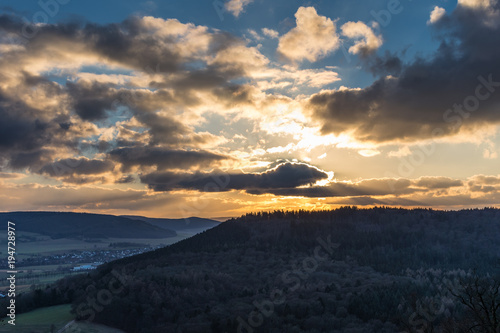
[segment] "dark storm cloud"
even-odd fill
[[[123,88],[118,89],[109,84],[94,82],[80,81],[75,83],[67,82],[68,92],[71,97],[74,110],[83,120],[96,120],[103,119],[109,116],[108,111],[116,110],[118,106],[126,106],[135,117],[147,130],[150,135],[149,145],[165,144],[169,145],[190,144],[194,145],[207,143],[211,137],[198,134],[182,123],[165,114],[159,115],[155,111],[162,108],[168,107],[169,103],[173,103],[173,96],[169,92],[162,90],[151,92],[128,90]]]
[[[39,148],[49,141],[50,137],[47,131],[52,125],[45,121],[36,117],[37,111],[31,108],[21,101],[15,101],[3,95],[0,90],[0,150],[9,149],[30,150]]]
[[[403,63],[401,59],[396,55],[392,54],[388,51],[382,56],[378,56],[368,57],[363,59],[367,64],[369,69],[373,74],[378,75],[392,75],[397,76],[400,74],[403,67]]]
[[[180,56],[165,48],[158,47],[157,42],[152,35],[148,38],[136,38],[147,31],[141,26],[139,18],[130,18],[118,24],[101,25],[89,23],[74,22],[54,24],[49,24],[41,26],[28,25],[14,15],[1,15],[0,20],[0,28],[24,37],[29,51],[36,51],[44,48],[44,45],[58,43],[62,41],[73,42],[83,42],[88,47],[88,51],[92,51],[111,61],[115,61],[137,69],[154,68],[159,65],[164,72],[171,72],[179,68],[181,62]]]
[[[279,189],[263,190],[261,189],[249,191],[249,193],[256,194],[263,194],[268,193],[281,196],[325,197],[360,197],[358,202],[365,201],[374,204],[380,204],[386,202],[381,199],[370,198],[373,196],[390,196],[421,195],[439,190],[440,191],[445,191],[452,188],[464,186],[464,181],[445,177],[420,177],[422,178],[412,180],[403,178],[397,179],[369,179],[360,181],[355,183],[343,182],[334,182],[324,186],[317,186],[302,188]],[[481,183],[482,179],[475,179],[469,183],[469,187],[472,188],[472,184]],[[403,200],[401,197],[396,200]]]
[[[252,194],[263,194],[268,193],[280,196],[292,196],[315,197],[332,197],[355,196],[397,195],[410,194],[419,191],[411,187],[412,183],[409,179],[396,179],[392,180],[384,179],[370,179],[355,183],[334,182],[324,186],[317,186],[301,188],[282,188],[267,190],[260,189],[249,191]],[[388,185],[390,181],[391,186]]]
[[[50,163],[43,166],[39,171],[39,173],[46,174],[52,177],[60,177],[74,175],[88,175],[101,174],[113,170],[114,165],[111,161],[95,160],[88,159],[84,158],[67,158]]]
[[[354,136],[360,140],[383,142],[393,140],[413,140],[457,133],[461,126],[467,127],[500,122],[500,46],[499,3],[492,8],[482,9],[473,9],[459,5],[456,10],[433,27],[441,44],[434,56],[429,59],[418,58],[409,64],[403,65],[401,60],[390,54],[372,60],[373,71],[382,75],[371,86],[361,89],[352,89],[317,93],[308,101],[308,108],[312,111],[313,117],[321,122],[323,133],[340,133],[354,130]]]
[[[196,151],[174,150],[156,147],[131,147],[129,148],[120,148],[113,150],[109,153],[109,157],[122,164],[122,170],[126,171],[135,166],[156,166],[159,170],[183,168],[189,168],[194,166],[201,167],[208,167],[219,162],[231,158],[206,151]]]
[[[305,164],[293,163],[284,163],[265,172],[248,174],[236,173],[226,173],[216,172],[208,174],[199,172],[195,174],[167,172],[155,172],[140,176],[141,181],[156,191],[170,191],[178,189],[197,190],[203,192],[220,192],[232,190],[244,190],[248,193],[256,195],[271,194],[279,196],[297,196],[314,198],[319,197],[356,197],[383,196],[401,196],[439,190],[443,191],[451,188],[463,186],[463,181],[445,177],[423,177],[415,180],[405,179],[368,179],[357,182],[332,182],[324,186],[303,186],[313,184],[320,180],[328,179],[328,174],[314,167]]]
[[[0,29],[7,30],[5,31],[15,32],[19,33],[24,25],[18,16],[6,14],[2,14],[1,16],[0,14]]]
[[[105,111],[114,109],[113,101],[117,98],[109,85],[97,83],[87,84],[77,84],[70,82],[66,83],[67,90],[73,101],[73,106],[76,113],[84,120],[98,120],[106,117]]]
[[[8,166],[14,170],[20,170],[26,168],[33,170],[37,170],[44,162],[52,156],[54,152],[50,150],[42,149],[29,152],[23,152],[11,151],[9,157]]]
[[[241,64],[228,67],[217,63],[209,64],[205,63],[203,68],[193,68],[193,63],[206,61],[206,55],[213,55],[223,50],[244,44],[241,40],[225,32],[207,29],[190,24],[183,24],[175,20],[165,20],[149,18],[131,17],[122,22],[104,25],[76,22],[29,26],[29,30],[37,31],[28,39],[22,41],[27,50],[24,54],[34,58],[47,56],[46,51],[54,46],[62,53],[50,51],[50,56],[60,56],[67,52],[74,52],[75,47],[83,47],[81,52],[149,74],[162,74],[165,78],[150,83],[154,88],[168,87],[174,89],[178,98],[184,103],[199,103],[189,92],[194,89],[210,90],[229,86],[229,90],[235,89],[227,81],[245,76],[245,65]],[[69,92],[73,98],[75,111],[85,120],[94,120],[102,118],[105,110],[112,106],[106,97],[109,93],[108,87],[102,85],[83,89],[77,85],[68,84]],[[3,14],[0,18],[0,30],[19,35],[28,26],[17,17]],[[129,96],[125,93],[120,96],[134,104],[140,96]],[[191,33],[195,34],[193,40],[203,40],[200,45],[190,45]],[[172,29],[170,34],[167,29],[158,33],[157,28]],[[233,95],[229,92],[224,96],[230,99]],[[98,93],[94,98],[90,92]],[[168,76],[175,73],[175,77]],[[239,94],[236,99],[242,98]]]
[[[15,170],[26,168],[37,169],[42,164],[44,160],[50,159],[54,152],[52,149],[46,148],[52,145],[57,145],[63,142],[60,137],[67,131],[59,125],[58,119],[47,119],[40,116],[40,111],[28,106],[24,102],[11,99],[7,97],[0,91],[0,162]]]
[[[464,185],[463,181],[445,177],[420,177],[422,178],[412,180],[403,178],[397,179],[369,179],[360,181],[355,183],[341,182],[334,182],[324,186],[319,186],[304,188],[282,189],[276,189],[269,191],[254,191],[253,194],[260,194],[269,193],[277,195],[288,195],[310,197],[359,197],[380,196],[393,195],[397,196],[422,193],[437,190],[446,190],[455,187],[459,187]]]
[[[155,78],[146,89],[136,86],[134,82],[116,83],[91,81],[84,78],[60,84],[46,77],[25,73],[22,82],[9,76],[11,91],[18,84],[24,94],[36,87],[43,88],[44,97],[57,102],[57,116],[50,110],[32,110],[19,100],[4,102],[0,94],[0,150],[9,148],[10,153],[0,157],[0,162],[13,168],[31,167],[35,171],[55,158],[55,151],[61,148],[69,148],[78,153],[96,150],[106,154],[114,147],[132,147],[138,159],[130,156],[131,150],[115,150],[110,153],[113,158],[123,163],[124,170],[134,165],[155,166],[161,169],[211,165],[227,157],[202,151],[186,151],[178,148],[193,148],[215,142],[219,138],[209,133],[196,133],[194,129],[175,118],[180,108],[193,107],[206,102],[198,93],[202,91],[213,95],[218,101],[231,106],[241,103],[250,103],[251,93],[250,88],[244,85],[234,84],[228,81],[245,75],[245,64],[229,66],[223,62],[207,63],[207,55],[212,56],[231,47],[245,45],[243,41],[227,33],[173,20],[165,20],[148,17],[131,17],[120,23],[101,25],[77,21],[66,23],[31,25],[14,15],[0,15],[0,36],[15,36],[12,41],[24,46],[0,58],[0,69],[16,64],[24,71],[24,64],[36,63],[36,59],[46,59],[56,63],[60,60],[65,65],[71,62],[72,57],[81,57],[107,65],[140,71]],[[127,109],[125,117],[134,116],[134,125],[120,124],[117,137],[111,143],[92,143],[88,135],[97,135],[86,122],[99,122],[100,127],[107,118],[113,123],[116,111]],[[164,150],[149,147],[160,145],[169,148]],[[88,131],[79,137],[77,131]],[[177,157],[180,164],[173,162]],[[144,144],[146,148],[136,148]]]
[[[169,36],[159,36],[141,17],[130,17],[122,22],[103,25],[91,23],[83,23],[79,21],[64,23],[40,25],[30,25],[24,22],[18,16],[4,14],[0,16],[0,29],[23,37],[29,52],[37,52],[49,45],[78,42],[84,44],[87,52],[94,53],[112,62],[117,62],[132,68],[148,72],[172,73],[187,69],[186,65],[195,60],[200,55],[195,52],[191,54],[181,54],[182,47],[176,47],[185,37],[177,31],[173,31]],[[209,46],[207,52],[212,54],[242,41],[229,34],[219,31],[205,31]],[[213,77],[220,75],[220,71],[205,71],[206,75],[201,75],[202,81],[211,81]],[[196,29],[195,25],[191,25],[186,29]],[[192,78],[201,76],[193,74]]]
[[[161,47],[157,39],[153,34],[146,36],[149,32],[142,23],[139,18],[132,17],[119,24],[98,25],[96,24],[87,24],[82,31],[83,40],[90,44],[94,50],[111,60],[119,62],[141,70],[148,69],[159,68],[164,72],[175,72],[182,68],[182,64],[186,60],[177,52],[168,47]],[[170,42],[174,44],[173,38]]]
[[[316,183],[316,181],[328,178],[328,174],[318,169],[305,164],[289,163],[285,163],[274,168],[262,173],[253,173],[249,174],[237,173],[219,173],[205,174],[201,173],[189,174],[165,173],[157,172],[141,176],[141,181],[156,191],[169,191],[177,189],[186,189],[213,192],[235,190],[245,190],[250,193],[254,190],[260,190],[267,194],[269,190],[280,188],[291,189],[300,186]],[[217,179],[227,180],[222,184],[218,184]]]

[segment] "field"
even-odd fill
[[[123,331],[97,324],[84,322],[73,322],[74,317],[70,312],[70,305],[58,305],[60,306],[55,306],[43,308],[16,316],[16,325],[14,326],[7,324],[7,318],[3,318],[0,327],[0,332],[38,333],[49,333],[53,332],[68,333],[74,332],[103,333],[122,333]],[[66,329],[62,330],[68,323],[70,323]]]
[[[70,312],[70,305],[59,305],[40,309],[16,316],[15,329],[12,325],[6,324],[7,320],[8,319],[4,318],[2,324],[0,328],[0,332],[51,332],[51,325],[54,325],[54,333],[69,322],[73,320],[73,316]]]

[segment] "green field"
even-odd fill
[[[14,326],[7,324],[7,318],[3,318],[0,324],[0,332],[38,333],[50,333],[52,328],[54,332],[57,332],[69,323],[72,323],[62,332],[67,333],[77,332],[100,333],[122,333],[123,331],[97,324],[85,322],[73,322],[74,316],[70,313],[71,305],[61,305],[57,306],[49,307],[39,309],[16,316],[16,325]]]
[[[39,333],[51,332],[51,325],[54,325],[54,332],[65,326],[68,322],[72,321],[74,317],[70,313],[71,305],[61,305],[39,309],[27,313],[16,315],[15,327],[6,323],[8,318],[4,318],[1,326],[0,327],[0,332],[41,332]]]
[[[54,267],[49,265],[44,268],[44,266],[36,266],[24,267],[18,270],[18,272],[16,275],[16,286],[17,292],[24,292],[29,290],[31,285],[43,286],[54,282],[64,277],[70,275],[77,274],[80,272],[62,272],[56,270],[58,266]],[[5,290],[8,285],[8,281],[4,279],[0,281],[0,291]],[[8,276],[5,269],[0,271],[0,276]],[[32,271],[31,276],[27,271]]]
[[[14,326],[7,324],[7,318],[3,318],[3,320],[0,324],[0,332],[38,333],[50,333],[52,327],[55,333],[69,323],[72,322],[64,331],[64,333],[80,332],[91,333],[123,333],[123,331],[114,328],[87,322],[73,322],[74,316],[70,313],[71,307],[68,303],[65,305],[60,305],[43,308],[16,316],[16,326]]]

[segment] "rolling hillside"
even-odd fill
[[[8,213],[0,213],[0,221],[11,221],[16,223],[16,230],[36,233],[49,236],[53,238],[77,238],[81,239],[88,238],[148,238],[155,239],[160,238],[175,237],[177,232],[165,228],[161,228],[142,221],[118,216],[82,213],[54,212],[12,212]]]
[[[51,288],[18,297],[19,308],[31,309],[38,299],[38,307],[71,302],[77,318],[86,319],[132,332],[311,332],[463,332],[472,327],[471,332],[495,332],[499,329],[497,321],[479,322],[493,313],[489,312],[477,317],[457,297],[468,292],[479,292],[494,308],[493,315],[500,316],[500,299],[498,293],[500,266],[500,210],[490,209],[445,212],[421,209],[413,210],[381,208],[361,209],[347,207],[332,211],[310,212],[305,211],[250,214],[231,220],[191,238],[161,249],[107,263],[91,273],[61,280]],[[88,300],[95,300],[107,290],[111,296],[98,312],[93,310]]]
[[[126,215],[122,217],[130,218],[130,219],[143,221],[155,226],[166,229],[177,231],[197,229],[209,229],[214,227],[222,223],[214,220],[196,217],[192,217],[184,219],[177,219],[155,218],[151,218],[139,216],[128,216]]]

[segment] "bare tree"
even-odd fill
[[[500,278],[481,277],[475,273],[471,277],[461,280],[457,288],[450,290],[451,294],[459,300],[467,309],[473,317],[473,322],[468,329],[468,332],[500,333],[500,282]]]

